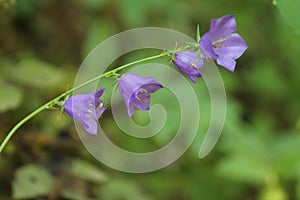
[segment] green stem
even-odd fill
[[[5,138],[3,142],[1,143],[0,150],[0,154],[10,139],[17,130],[25,123],[33,117],[42,111],[48,108],[49,107],[49,103],[53,101],[51,101],[47,103],[40,107],[30,114],[17,123],[11,130]]]
[[[42,111],[50,108],[56,105],[63,98],[69,95],[74,91],[87,85],[93,82],[98,80],[103,77],[110,77],[110,76],[115,74],[119,71],[133,65],[147,61],[164,57],[174,53],[186,50],[189,47],[184,47],[186,48],[181,48],[173,51],[169,51],[153,56],[145,58],[126,64],[107,72],[100,75],[86,82],[85,82],[78,86],[73,88],[58,96],[52,100],[46,103],[31,113],[16,124],[11,130],[5,138],[3,142],[1,143],[0,148],[0,153],[1,153],[8,142],[17,130],[24,124]]]

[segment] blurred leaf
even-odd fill
[[[14,4],[15,6],[16,0],[0,0],[0,9],[3,8],[7,9],[8,8],[12,7]]]
[[[298,181],[296,185],[296,199],[300,199],[300,177],[298,177]]]
[[[265,175],[268,173],[269,169],[263,162],[255,157],[247,156],[243,154],[239,154],[229,158],[223,159],[219,164],[217,168],[218,172],[223,175],[231,179],[250,183],[259,184],[263,183],[265,179]]]
[[[282,136],[277,139],[273,144],[272,152],[272,156],[274,161],[274,165],[276,166],[276,171],[281,175],[286,177],[293,178],[298,172],[300,176],[299,164],[298,166],[299,160],[299,156],[296,152],[300,152],[300,135],[295,133],[286,133]]]
[[[123,1],[119,1],[120,7],[120,11],[121,17],[123,21],[127,26],[128,27],[141,26],[145,26],[145,25],[150,18],[151,14],[151,13],[155,13],[156,15],[162,17],[157,19],[157,21],[165,19],[161,16],[165,16],[167,17],[175,13],[176,15],[174,16],[180,16],[180,18],[184,18],[186,16],[182,15],[183,11],[184,4],[182,4],[178,1],[177,0],[175,4],[174,1],[170,0],[163,0],[165,1],[157,0],[146,1],[144,0],[139,1],[133,0],[121,0]],[[178,15],[176,11],[181,11],[180,15]],[[167,9],[168,7],[172,7],[172,9]],[[176,22],[178,23],[177,19]]]
[[[299,34],[300,34],[300,11],[299,13],[300,7],[300,1],[298,0],[278,0],[274,1],[274,3],[278,8],[280,11],[283,17],[286,21],[294,30],[296,32]]]
[[[89,188],[88,184],[85,182],[80,180],[72,179],[73,180],[69,180],[69,181],[64,187],[61,192],[61,196],[65,199],[78,200],[87,200],[91,198],[88,198],[88,194]]]
[[[10,84],[0,80],[0,113],[8,110],[13,109],[18,107],[22,101],[22,93],[19,88]]]
[[[267,120],[263,121],[261,120],[251,126],[245,126],[242,121],[235,121],[240,119],[233,120],[233,124],[227,123],[224,128],[225,132],[222,136],[222,144],[220,149],[228,154],[228,157],[226,157],[220,161],[217,167],[217,171],[222,175],[230,179],[257,185],[265,182],[265,177],[272,168],[273,171],[272,160],[272,155],[270,154],[273,143],[272,137],[270,135],[271,131]],[[232,119],[236,118],[233,112],[228,114],[234,118]],[[231,112],[235,110],[228,109],[229,112]]]
[[[50,64],[42,61],[30,58],[28,58],[23,60],[15,67],[9,69],[9,73],[12,79],[20,83],[31,87],[42,88],[50,87],[54,87],[62,81],[64,77],[63,73]]]
[[[261,59],[257,61],[256,60],[255,68],[251,69],[251,71],[249,71],[249,75],[247,75],[247,79],[246,80],[248,89],[255,91],[257,96],[257,94],[261,95],[261,100],[263,97],[282,98],[286,94],[289,88],[289,86],[286,81],[284,77],[281,74],[281,66],[274,62],[273,60],[269,59]]]
[[[44,169],[41,167],[37,165],[30,165],[32,164],[24,166],[18,169],[15,174],[15,178],[12,184],[13,193],[13,197],[17,199],[24,198],[36,198],[43,195],[47,195],[51,189],[53,185],[53,179],[51,175]]]
[[[299,132],[300,132],[300,118],[299,116],[295,125],[295,130]]]
[[[105,185],[102,186],[99,191],[96,191],[96,195],[99,196],[99,199],[106,200],[114,200],[118,199],[127,200],[151,200],[152,198],[142,192],[141,189],[138,184],[128,179],[119,179],[115,178]]]
[[[83,188],[75,188],[77,189],[71,188],[73,189],[64,189],[62,193],[63,194],[61,194],[64,199],[77,200],[86,200],[90,198],[87,198],[85,194],[81,194],[83,193],[79,190]]]
[[[23,0],[21,1],[17,1],[16,8],[15,8],[18,14],[22,16],[22,17],[26,17],[31,16],[35,13],[36,9],[35,1],[31,0]]]
[[[102,183],[107,181],[108,180],[108,176],[104,172],[94,165],[93,164],[83,160],[76,160],[72,163],[70,171],[73,176],[74,174],[74,176],[82,179],[87,181],[91,181],[97,183]]]
[[[288,198],[287,199],[287,195],[284,190],[284,189],[279,186],[273,186],[275,187],[265,188],[263,191],[259,199],[262,200],[287,200]]]
[[[83,52],[83,56],[86,56],[91,51],[100,43],[108,38],[115,33],[114,27],[113,27],[111,23],[109,23],[106,19],[102,19],[102,18],[97,20],[90,25],[90,29],[88,30],[87,37],[84,44]]]
[[[121,1],[120,2],[121,6],[120,7],[120,14],[122,15],[122,19],[124,22],[128,27],[133,26],[140,25],[144,24],[147,18],[147,14],[146,9],[149,8],[149,5],[147,5],[147,1],[143,1],[127,0],[123,0]],[[149,0],[148,4],[150,2]]]
[[[82,2],[90,8],[95,10],[99,10],[100,8],[104,6],[104,4],[108,1],[106,0],[81,0]]]

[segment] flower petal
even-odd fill
[[[102,101],[101,102],[96,109],[95,114],[96,112],[96,117],[98,120],[106,109],[103,104]]]
[[[121,78],[119,86],[119,90],[127,107],[128,108],[130,104],[131,98],[132,95],[144,85],[150,83],[156,83],[155,79],[153,78],[149,78],[143,77],[133,74],[126,74]]]
[[[85,130],[89,133],[95,135],[97,134],[98,127],[98,123],[97,121],[90,118],[86,118],[88,119],[84,121],[83,125]]]
[[[149,110],[150,106],[150,94],[163,87],[160,83],[156,82],[155,78],[147,78],[143,77],[133,74],[125,74],[121,79],[119,85],[119,90],[122,97],[126,105],[128,112],[128,116],[132,117],[134,113],[134,109],[143,110]]]
[[[211,43],[209,36],[210,38],[210,33],[208,32],[204,34],[201,38],[199,43],[200,45],[201,53],[202,57],[207,57],[211,59],[215,60],[217,59],[217,55],[214,52],[212,42]]]
[[[83,124],[85,130],[91,134],[96,134],[97,132],[97,122],[98,120],[105,110],[105,108],[100,98],[103,93],[105,89],[106,88],[102,88],[92,93],[75,95],[67,99],[64,106],[65,111],[69,116]]]
[[[211,20],[211,25],[210,29],[207,33],[203,35],[199,42],[201,50],[202,57],[207,57],[217,61],[218,64],[223,66],[229,70],[234,71],[235,66],[236,62],[235,60],[241,56],[245,51],[248,48],[245,42],[239,34],[235,33],[237,28],[236,27],[236,21],[233,14],[232,15],[224,16],[220,18]]]
[[[132,99],[132,102],[131,102],[134,108],[140,110],[149,110],[150,108],[150,96],[149,96],[145,98],[139,98],[139,97]]]
[[[230,58],[235,59],[239,58],[245,51],[248,48],[245,42],[241,37],[239,34],[235,33],[233,34],[231,34],[228,38],[227,36],[227,40],[223,42],[218,44],[221,47],[219,48],[214,48],[214,52],[218,55],[224,57],[226,57],[225,56]]]
[[[236,62],[235,60],[229,57],[223,56],[225,57],[221,56],[223,57],[218,57],[217,59],[217,63],[222,66],[223,66],[228,69],[228,70],[233,72],[235,68]]]
[[[89,108],[89,102],[88,104],[89,98],[87,95],[88,94],[81,94],[79,95],[75,95],[70,97],[65,103],[64,108],[66,113],[75,120],[82,121],[83,118],[86,112]]]
[[[197,54],[197,51],[183,51],[175,54],[175,59],[173,62],[174,65],[181,71],[188,76],[191,81],[192,79],[192,82],[195,82],[195,78],[201,77],[200,71],[199,71],[203,64],[203,62],[202,57],[196,58]]]
[[[164,86],[159,83],[152,83],[150,84],[146,84],[142,86],[142,89],[146,90],[148,93],[152,93],[158,90],[159,89],[164,88],[162,87]]]
[[[100,89],[94,92],[95,96],[95,99],[99,99],[102,95],[105,89],[106,88],[100,88]]]
[[[131,104],[127,106],[128,114],[131,118],[132,117],[134,113],[134,108],[133,104]]]
[[[209,29],[210,35],[210,39],[213,41],[219,40],[221,38],[225,38],[229,35],[235,32],[236,32],[237,28],[236,21],[234,15],[226,15],[228,16],[224,16],[217,19],[212,19],[210,25],[210,31]]]

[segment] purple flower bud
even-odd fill
[[[134,113],[134,109],[141,110],[149,110],[150,108],[150,94],[154,92],[163,87],[160,83],[156,82],[156,78],[147,78],[143,77],[133,74],[126,74],[124,75],[123,75],[119,83],[119,90],[122,97],[126,105],[128,112],[128,116],[132,117]]]
[[[203,64],[203,62],[202,58],[198,57],[198,59],[196,59],[197,55],[197,52],[195,51],[182,51],[184,52],[179,52],[175,54],[175,59],[173,62],[174,65],[181,71],[188,76],[191,81],[194,82],[195,82],[195,78],[197,78],[201,77],[201,75],[200,71],[199,71]]]
[[[239,58],[244,52],[248,48],[245,42],[239,34],[235,33],[237,29],[236,26],[236,21],[233,14],[216,19],[212,19],[210,25],[210,30],[201,37],[200,42],[201,53],[202,55],[217,61],[218,64],[226,68],[231,71],[234,71],[236,63],[235,60]]]
[[[71,96],[65,103],[64,108],[67,114],[74,119],[80,122],[83,126],[86,131],[91,134],[97,134],[97,127],[98,120],[104,111],[105,109],[104,105],[100,98],[104,92],[105,88],[100,88],[100,89],[92,93],[86,94],[82,94]]]

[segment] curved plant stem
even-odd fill
[[[74,91],[87,85],[93,82],[98,80],[103,77],[109,77],[117,74],[117,72],[121,70],[139,63],[168,56],[177,52],[183,51],[189,48],[190,47],[185,47],[173,51],[169,51],[156,55],[138,60],[132,62],[121,66],[98,76],[73,88],[58,96],[52,100],[46,103],[31,113],[16,124],[7,135],[3,141],[0,146],[0,153],[1,153],[8,142],[17,130],[24,124],[42,111],[51,108],[59,103],[60,101],[61,100],[69,95]]]

